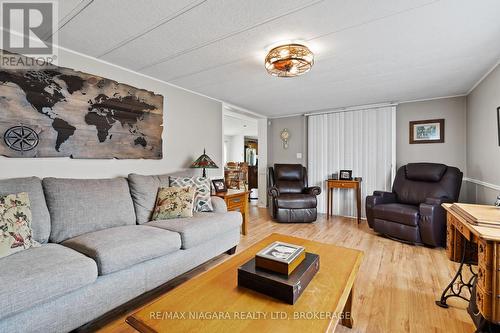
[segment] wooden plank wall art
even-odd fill
[[[163,96],[101,77],[55,66],[49,68],[33,66],[27,69],[10,69],[0,68],[0,134],[3,138],[0,143],[0,155],[11,157],[60,157],[83,158],[162,159]]]

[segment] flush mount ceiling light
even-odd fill
[[[312,67],[314,63],[314,55],[305,45],[293,43],[294,44],[288,44],[275,47],[268,52],[265,61],[265,65],[267,72],[271,75],[279,77],[293,77],[302,75],[309,71]]]

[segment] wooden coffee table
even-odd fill
[[[228,260],[175,288],[127,318],[126,322],[140,332],[255,332],[259,333],[270,332],[333,332],[339,321],[343,326],[352,327],[353,322],[351,312],[353,285],[364,254],[360,251],[279,234],[273,234]],[[277,240],[304,246],[308,252],[320,254],[320,267],[319,271],[295,304],[290,305],[253,291],[237,286],[237,269],[259,251],[271,243]]]

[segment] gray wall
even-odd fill
[[[268,124],[268,164],[271,166],[276,163],[299,163],[307,167],[307,118],[304,116],[293,116],[291,117],[269,119]],[[281,131],[285,128],[287,128],[290,134],[288,149],[284,149],[280,135]],[[297,158],[297,153],[302,153],[302,158]]]
[[[153,174],[173,172],[186,168],[196,158],[202,154],[204,148],[217,165],[222,166],[222,104],[214,100],[194,94],[156,80],[151,79],[95,59],[66,51],[59,50],[59,65],[81,71],[101,76],[137,87],[153,91],[164,96],[163,160],[74,160],[67,158],[16,159],[0,157],[0,178],[34,176],[45,177],[49,176],[62,177],[97,178],[120,176],[124,176],[132,172],[144,174]],[[222,168],[208,171],[209,177],[223,174]]]
[[[456,97],[419,102],[403,103],[398,105],[396,113],[396,151],[397,167],[413,162],[432,162],[441,163],[457,167],[465,173],[466,167],[466,97]],[[436,119],[445,118],[445,143],[420,144],[409,144],[409,122],[419,120]]]
[[[467,97],[467,175],[471,180],[471,186],[470,193],[475,196],[475,201],[484,204],[492,204],[499,193],[500,195],[500,149],[498,141],[497,108],[500,107],[500,67],[498,67],[474,89]]]

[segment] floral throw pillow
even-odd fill
[[[195,191],[192,187],[161,187],[158,192],[156,203],[153,213],[152,220],[160,220],[176,218],[193,217],[193,207]]]
[[[32,216],[29,198],[27,193],[23,192],[18,194],[0,195],[0,258],[5,257],[23,250],[38,245],[32,238],[32,227],[31,229]]]
[[[170,177],[170,186],[175,187],[185,187],[189,186],[195,188],[194,209],[195,212],[212,212],[213,208],[211,198],[211,186],[209,178],[199,177]]]

